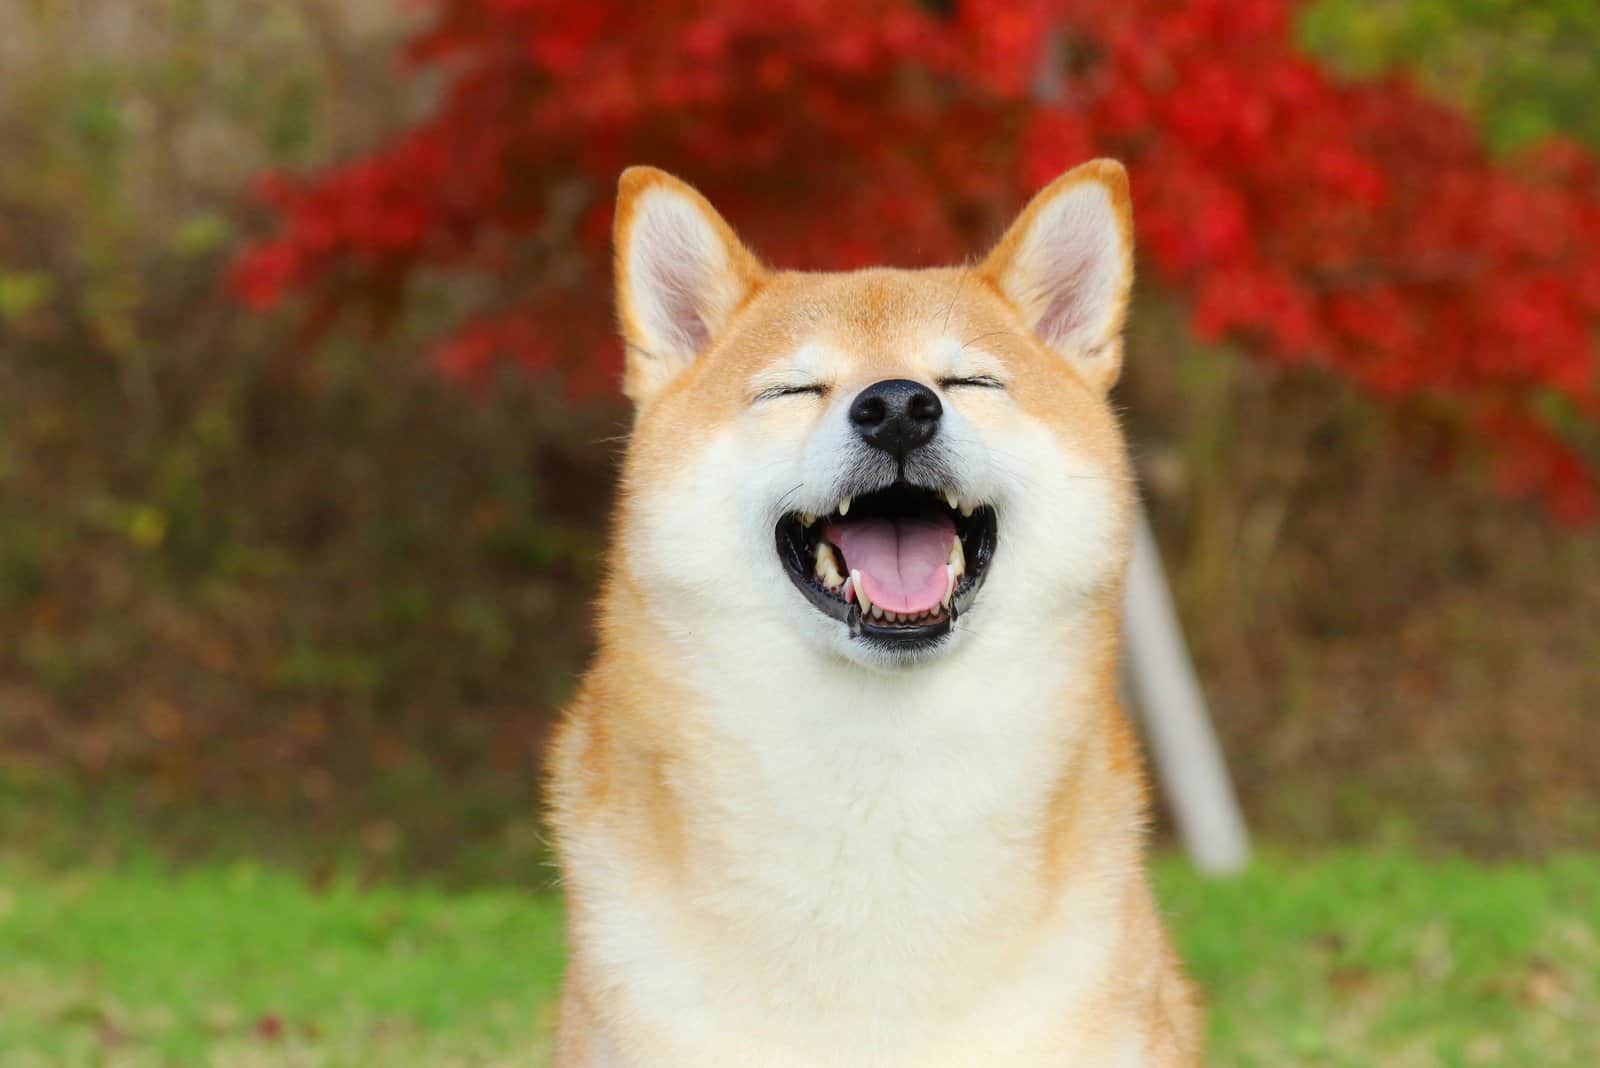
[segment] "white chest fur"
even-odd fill
[[[590,848],[574,873],[586,886],[584,949],[633,1024],[626,1030],[642,1048],[616,1048],[615,1063],[887,1066],[1036,1063],[1047,1048],[1059,1056],[1063,1016],[1116,943],[1120,881],[1092,872],[1052,893],[1037,878],[1050,798],[1088,717],[1072,712],[1080,665],[1060,657],[983,673],[936,666],[902,674],[813,671],[803,693],[772,685],[801,665],[767,663],[763,672],[721,669],[694,689],[712,696],[693,713],[713,741],[691,765],[673,770],[675,793],[688,799],[686,876],[646,870],[620,851]]]

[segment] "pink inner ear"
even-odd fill
[[[1034,330],[1048,344],[1059,349],[1095,346],[1118,327],[1116,320],[1128,281],[1127,253],[1110,192],[1098,182],[1084,181],[1065,190],[1034,217],[1010,270],[1016,291],[1012,298],[1035,315]]]
[[[662,329],[671,330],[673,347],[687,353],[698,354],[710,345],[709,331],[701,314],[695,292],[694,277],[704,273],[698,266],[685,263],[669,264],[653,263],[646,268],[646,283],[652,290],[666,319]]]
[[[685,197],[666,191],[650,191],[639,206],[629,249],[634,314],[651,341],[667,350],[655,355],[690,358],[705,349],[711,340],[705,316],[721,272],[727,269],[726,253],[715,230],[696,205]]]
[[[1081,281],[1085,273],[1085,265],[1080,261],[1050,279],[1050,286],[1044,295],[1043,310],[1034,329],[1046,343],[1055,346],[1063,344],[1085,325],[1086,316],[1080,302]]]

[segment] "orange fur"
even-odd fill
[[[975,268],[816,274],[768,271],[695,191],[661,172],[636,167],[623,174],[617,217],[619,316],[628,351],[627,389],[640,408],[624,468],[608,573],[599,601],[599,651],[554,740],[549,763],[551,805],[568,900],[571,962],[562,1006],[558,1063],[564,1068],[643,1063],[816,1064],[836,1019],[866,1035],[846,1065],[985,1064],[1192,1066],[1201,1063],[1199,1014],[1163,931],[1144,870],[1145,782],[1133,732],[1116,702],[1121,573],[1128,551],[1132,495],[1123,443],[1105,396],[1121,359],[1114,330],[1083,353],[1064,354],[1040,342],[1010,293],[1024,236],[1053,198],[1085,181],[1106,189],[1123,245],[1123,280],[1131,276],[1131,221],[1126,176],[1113,161],[1092,161],[1042,191],[984,262]],[[1019,863],[988,900],[969,903],[981,939],[953,927],[945,946],[981,946],[969,959],[930,959],[930,968],[970,969],[973,983],[929,988],[927,1003],[971,1024],[934,1057],[898,1053],[898,1032],[882,1031],[808,972],[810,956],[770,960],[772,1017],[796,1032],[793,1057],[770,1052],[778,1024],[723,1015],[679,1024],[645,977],[683,966],[731,1006],[750,992],[717,987],[719,963],[738,950],[740,924],[779,922],[741,910],[751,901],[781,917],[781,894],[744,893],[742,879],[785,877],[750,860],[767,819],[775,836],[793,832],[793,812],[761,809],[768,767],[781,768],[785,753],[731,732],[706,708],[718,700],[716,656],[658,594],[663,577],[643,559],[657,518],[732,430],[759,418],[752,441],[811,433],[831,402],[882,378],[938,379],[931,337],[955,337],[1005,375],[1006,395],[949,398],[980,431],[1002,433],[1025,422],[1106,485],[1106,574],[1033,627],[1082,668],[1046,687],[1052,715],[1039,717],[1041,772],[1012,836],[993,848],[1015,849]],[[702,213],[721,269],[708,296],[695,298],[710,344],[679,366],[651,347],[652,313],[629,295],[637,212],[652,191]],[[1051,988],[1031,979],[1042,944],[1093,944],[1067,969],[1047,1024],[1016,1057],[994,1052]],[[828,386],[826,398],[752,416],[752,391],[807,345],[821,354],[808,371]],[[892,677],[824,664],[844,694],[859,671],[861,693],[892,694],[898,677],[912,687],[919,666]],[[850,949],[853,938],[831,925],[857,923],[870,939],[876,920],[847,910],[799,930]],[[937,855],[911,823],[902,838],[886,840],[916,861]],[[840,858],[874,839],[849,827],[829,828]],[[892,749],[883,755],[885,804],[893,804],[893,776],[910,758]],[[920,931],[895,932],[885,953],[913,953]],[[939,890],[916,884],[906,898],[937,912]],[[775,700],[810,683],[803,677],[769,679]],[[671,947],[662,963],[650,934],[659,912]],[[728,692],[745,692],[741,663],[730,652]],[[796,883],[820,880],[815,862],[796,859]],[[1128,300],[1124,283],[1113,294],[1118,328]],[[707,1053],[705,1027],[724,1029],[721,1046]],[[840,860],[839,885],[851,885],[852,868]],[[1016,666],[996,664],[998,688]],[[965,1035],[999,1036],[964,1048]],[[805,1022],[810,1004],[831,1015]],[[842,809],[876,820],[877,808]],[[1016,986],[1015,1012],[1001,995]]]

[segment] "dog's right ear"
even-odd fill
[[[981,266],[980,272],[1011,302],[1040,340],[1065,358],[1085,382],[1103,395],[1114,385],[1122,364],[1121,334],[1133,278],[1133,225],[1127,175],[1121,164],[1107,158],[1087,162],[1062,175],[1037,194]]]
[[[614,230],[616,295],[620,324],[626,348],[624,391],[637,405],[649,400],[708,347],[763,278],[764,269],[705,198],[687,184],[656,168],[635,166],[621,174]]]

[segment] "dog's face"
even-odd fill
[[[1064,175],[1038,196],[983,264],[973,268],[816,275],[765,271],[697,192],[658,171],[634,168],[623,176],[616,232],[620,314],[628,351],[626,388],[639,410],[624,477],[621,560],[661,624],[685,636],[763,633],[773,626],[820,653],[871,666],[909,665],[952,653],[977,632],[1005,639],[1057,617],[1075,600],[1114,589],[1125,560],[1132,497],[1121,439],[1105,397],[1121,365],[1120,333],[1131,277],[1131,231],[1125,175],[1115,163],[1096,161]]]

